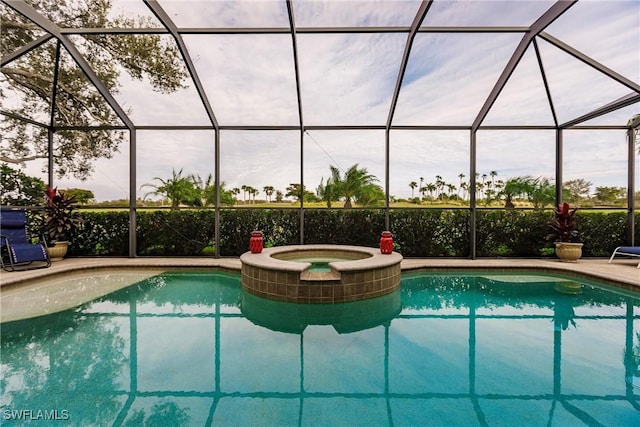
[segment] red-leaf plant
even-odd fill
[[[77,204],[76,198],[60,192],[55,188],[47,187],[45,194],[47,204],[44,209],[46,216],[46,226],[47,234],[53,243],[57,241],[67,241],[72,233],[79,227],[82,222],[82,218],[76,210]]]
[[[576,213],[579,208],[570,208],[570,204],[565,202],[559,205],[555,210],[555,218],[549,222],[550,233],[546,237],[547,240],[558,242],[576,242],[578,238],[579,233],[576,229],[577,221]]]

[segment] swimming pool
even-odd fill
[[[155,276],[70,310],[51,315],[2,324],[2,425],[23,425],[17,418],[57,417],[70,425],[265,425],[330,426],[477,425],[638,425],[640,421],[640,298],[635,294],[580,279],[549,275],[404,273],[400,290],[379,299],[330,306],[304,305],[259,299],[242,291],[238,274],[191,272],[177,272]]]

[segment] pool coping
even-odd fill
[[[240,256],[240,262],[251,266],[267,268],[271,267],[287,271],[298,272],[302,272],[312,265],[308,262],[282,259],[273,256],[275,256],[291,253],[298,253],[302,254],[315,251],[339,251],[363,254],[367,256],[359,259],[331,262],[328,264],[338,272],[357,270],[364,268],[381,267],[387,267],[398,263],[402,260],[402,256],[396,252],[389,254],[382,254],[379,249],[375,248],[359,246],[315,244],[312,245],[293,245],[278,247],[266,248],[260,253],[256,253],[246,252]]]

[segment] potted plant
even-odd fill
[[[44,209],[46,217],[46,234],[48,238],[47,248],[51,259],[56,260],[62,259],[66,254],[69,244],[69,238],[82,222],[82,218],[76,210],[77,204],[76,198],[60,192],[55,188],[47,187],[45,194],[47,200],[47,204]]]
[[[556,254],[561,261],[566,262],[576,262],[581,256],[583,243],[577,242],[579,233],[576,229],[577,221],[576,213],[579,208],[571,208],[569,204],[565,202],[559,205],[555,210],[555,218],[549,222],[549,227],[550,231],[546,239],[555,242],[555,246]]]

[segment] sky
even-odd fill
[[[297,47],[304,126],[357,125],[384,126],[387,121],[407,35],[403,33],[323,34],[297,33]],[[424,33],[416,35],[391,124],[396,125],[471,126],[523,34],[519,33]],[[198,35],[185,33],[184,40],[217,119],[221,126],[299,126],[291,34]],[[302,181],[310,191],[330,175],[329,164],[345,170],[356,163],[377,177],[385,188],[385,132],[381,130],[307,130],[301,147],[299,131],[253,131],[221,130],[220,176],[227,188],[249,185],[261,190],[268,185],[284,192],[288,184]],[[547,33],[637,84],[640,80],[640,5],[638,1],[581,1],[545,29]],[[456,186],[470,175],[469,130],[391,130],[389,152],[389,194],[404,199],[413,195],[409,182],[435,182],[437,176]],[[631,93],[630,89],[538,37],[537,45],[559,122],[565,122]],[[145,194],[144,184],[171,177],[173,170],[204,177],[215,172],[214,131],[137,131],[137,196]],[[499,179],[528,175],[555,178],[555,132],[546,130],[480,130],[477,135],[477,171],[480,175],[495,172]],[[564,180],[583,178],[598,186],[626,186],[627,148],[624,130],[589,131],[564,131]],[[179,28],[230,27],[289,27],[285,1],[158,1]],[[122,69],[119,91],[113,96],[127,110],[135,125],[211,125],[193,84],[171,95],[155,93],[147,81],[135,81]],[[353,26],[410,26],[420,1],[297,1],[292,2],[297,27]],[[553,119],[534,47],[530,45],[482,125],[553,125]],[[421,26],[529,26],[552,5],[553,1],[465,1],[435,1]],[[91,177],[86,182],[67,177],[55,182],[59,188],[85,188],[93,191],[98,201],[129,198],[129,147],[126,143],[112,159],[99,160]],[[640,111],[639,103],[587,124],[622,125]],[[152,16],[142,1],[114,1],[114,13]],[[27,170],[40,176],[39,165],[30,164]],[[171,36],[162,36],[167,43],[173,43]]]

